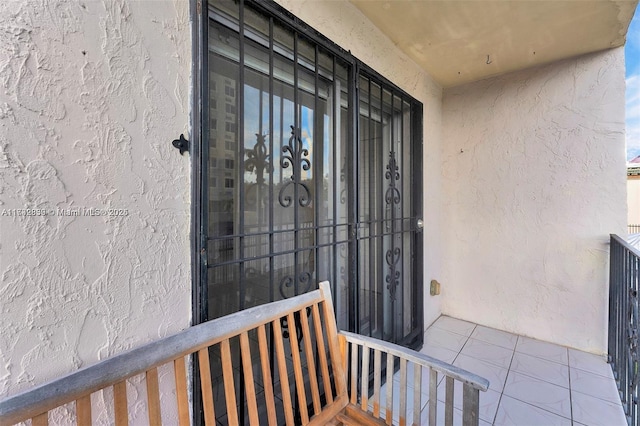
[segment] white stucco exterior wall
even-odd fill
[[[440,173],[441,161],[441,110],[442,90],[423,69],[396,48],[392,41],[376,27],[350,2],[343,0],[277,0],[278,3],[335,43],[352,54],[415,98],[423,103],[424,113],[423,151],[424,241],[424,281],[425,285],[424,320],[426,327],[437,319],[441,312],[441,305],[442,296],[428,296],[428,286],[431,279],[440,279],[442,260],[442,177]]]
[[[190,161],[188,155],[181,157],[170,142],[181,133],[188,134],[191,61],[191,32],[188,1],[57,1],[13,0],[0,3],[0,147],[0,381],[0,397],[7,396],[122,351],[189,327],[191,313],[190,234]],[[87,209],[117,209],[115,215],[91,216]],[[19,216],[27,209],[43,209],[47,215]]]
[[[608,234],[625,233],[626,203],[624,120],[624,58],[623,47],[482,81],[445,91],[443,102],[443,152],[445,260],[443,313],[500,329],[597,353],[605,353],[608,267]]]

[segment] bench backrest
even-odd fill
[[[314,291],[288,299],[252,308],[189,328],[177,334],[110,358],[0,402],[0,424],[7,425],[31,419],[34,426],[56,423],[56,411],[67,404],[64,416],[74,416],[78,425],[92,424],[98,415],[112,417],[115,425],[127,425],[132,414],[127,397],[127,381],[140,375],[144,376],[147,398],[146,409],[150,424],[190,424],[188,364],[197,362],[206,424],[215,424],[216,414],[225,414],[228,424],[239,424],[239,408],[245,411],[248,423],[275,425],[285,421],[288,426],[298,423],[323,424],[344,408],[348,401],[343,360],[341,356],[329,284],[325,281]],[[158,368],[173,368],[175,388],[170,392],[175,394],[178,418],[168,418],[161,405]],[[101,391],[112,396],[112,402],[107,404],[109,413],[97,413],[91,395]],[[244,382],[244,392],[238,392],[240,379]],[[217,388],[223,392],[224,397],[216,398]],[[299,419],[294,418],[296,406]],[[267,411],[260,414],[259,407]]]

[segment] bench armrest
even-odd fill
[[[431,426],[438,424],[438,385],[443,375],[446,380],[445,391],[444,424],[452,426],[454,413],[454,390],[456,381],[462,385],[462,425],[467,426],[477,426],[479,422],[479,392],[488,390],[489,384],[488,380],[473,373],[399,345],[341,330],[338,335],[349,389],[350,404],[370,413],[376,419],[385,418],[387,425],[392,423],[421,425],[427,423]],[[428,406],[422,391],[422,369],[428,370]],[[382,360],[383,354],[386,358],[386,393],[382,396]],[[395,367],[399,363],[399,397],[394,397],[395,387],[394,379]],[[412,385],[408,382],[407,371],[409,363],[413,369]],[[408,405],[408,395],[412,395],[412,404]],[[370,360],[373,350],[373,369],[371,369]],[[412,414],[407,410],[412,406]]]
[[[470,385],[474,388],[485,392],[489,387],[489,381],[485,378],[437,359],[408,348],[372,337],[364,336],[345,331],[340,331],[339,334],[345,337],[348,342],[353,343],[396,356],[427,368],[432,368],[446,376]]]

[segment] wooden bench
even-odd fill
[[[323,281],[317,290],[288,299],[259,306],[192,327],[177,334],[107,359],[48,383],[0,401],[0,425],[8,425],[32,419],[32,425],[58,424],[63,419],[65,424],[87,425],[97,423],[98,413],[90,395],[101,392],[111,400],[99,419],[120,425],[137,423],[127,399],[127,382],[142,375],[139,385],[146,387],[146,408],[149,424],[187,425],[191,424],[189,389],[190,366],[197,364],[206,425],[216,425],[216,415],[226,411],[226,422],[232,425],[239,424],[244,413],[246,423],[253,425],[264,424],[346,425],[435,424],[438,416],[451,426],[454,416],[454,383],[462,388],[462,418],[464,425],[479,425],[479,391],[485,391],[489,384],[486,379],[406,348],[371,338],[337,330],[329,284]],[[215,403],[211,364],[219,361],[224,403]],[[171,416],[161,409],[161,387],[164,401],[175,393],[177,410]],[[171,390],[159,385],[158,368],[172,369]],[[437,413],[438,382],[444,377],[444,413]],[[422,393],[423,369],[428,383],[428,411],[424,408],[427,397]],[[244,391],[238,392],[238,377],[243,377]],[[395,372],[399,371],[399,383],[393,386]],[[421,418],[421,411],[428,412],[428,418]],[[238,357],[232,356],[234,349],[239,353]]]

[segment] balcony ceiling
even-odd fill
[[[440,84],[446,88],[521,69],[608,48],[622,46],[638,0],[611,1],[607,0],[516,0],[350,0],[404,52],[427,71]]]

